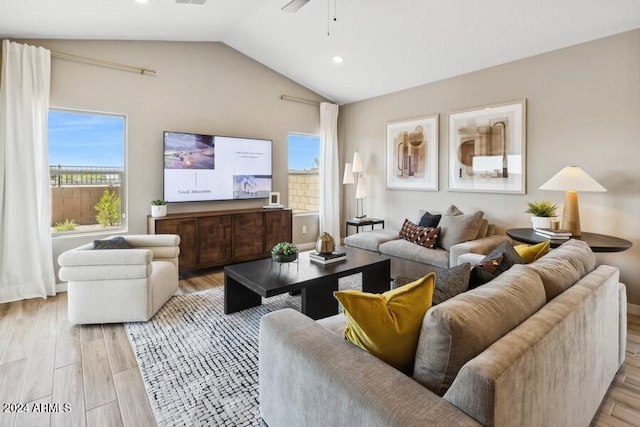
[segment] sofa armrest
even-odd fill
[[[355,425],[378,426],[462,426],[479,424],[454,406],[405,375],[293,309],[285,309],[265,315],[261,320],[259,345],[260,405],[261,416],[270,427],[291,426],[332,426]]]
[[[166,234],[159,234],[157,235],[130,235],[124,236],[125,238],[132,248],[147,249],[153,253],[153,260],[170,260],[175,262],[180,252],[179,244],[181,239],[178,235]]]
[[[509,237],[505,235],[492,235],[486,237],[461,243],[451,246],[450,251],[450,267],[458,265],[458,257],[463,254],[470,253],[481,254],[485,255],[492,251],[496,247],[502,243],[510,241]]]
[[[58,258],[58,262],[61,267],[88,266],[103,266],[126,265],[145,265],[151,262],[153,255],[151,251],[146,249],[117,249],[101,250],[85,249],[87,245],[79,248],[67,251],[61,254]]]

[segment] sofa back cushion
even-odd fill
[[[457,296],[430,309],[424,317],[414,364],[413,378],[435,393],[441,396],[447,391],[462,366],[521,323],[546,303],[545,291],[541,279],[532,269],[524,265],[514,265],[511,269],[485,285]]]
[[[540,276],[545,289],[546,297],[547,301],[549,301],[570,287],[580,279],[595,269],[596,263],[595,256],[588,245],[582,241],[571,239],[560,246],[532,263],[528,265],[536,271]]]
[[[463,214],[456,206],[451,205],[443,214],[439,224],[441,229],[441,233],[439,241],[439,245],[445,250],[449,250],[453,245],[467,241],[474,240],[477,236],[482,224],[483,216],[483,212],[479,211],[469,214]]]

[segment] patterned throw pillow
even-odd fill
[[[405,219],[404,223],[399,233],[400,237],[406,240],[428,248],[435,248],[440,231],[440,228],[424,227],[415,224],[407,219]]]
[[[130,249],[131,247],[126,240],[122,237],[119,236],[111,239],[99,240],[94,240],[94,249],[102,250],[103,249]]]
[[[482,285],[492,280],[496,277],[516,264],[524,264],[523,260],[509,242],[504,242],[487,255],[480,263],[471,269],[469,283],[469,290]]]
[[[436,278],[434,291],[432,305],[436,305],[449,299],[463,292],[467,291],[469,282],[471,266],[468,262],[454,267],[436,272]]]

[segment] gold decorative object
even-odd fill
[[[334,252],[335,248],[335,242],[333,237],[327,232],[324,232],[318,237],[315,248],[318,253],[324,254],[328,254]]]

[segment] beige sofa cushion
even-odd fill
[[[539,276],[526,265],[516,265],[487,284],[457,296],[430,309],[424,318],[415,360],[413,378],[435,393],[441,396],[447,391],[461,367],[538,310],[546,303],[545,291]]]
[[[575,239],[571,239],[566,242],[557,248],[552,250],[547,254],[529,265],[532,268],[540,275],[545,289],[547,302],[549,301],[570,287],[580,279],[595,269],[596,263],[595,256],[588,245],[584,242]]]
[[[468,214],[463,214],[456,206],[451,205],[443,214],[439,224],[441,231],[440,237],[438,243],[444,250],[449,250],[453,245],[475,239],[479,232],[482,224],[483,216],[483,211],[478,211]]]

